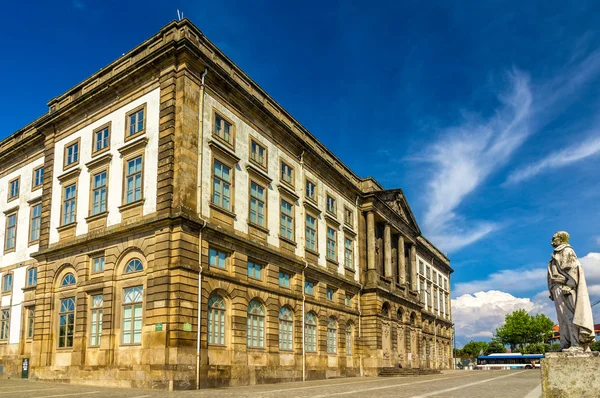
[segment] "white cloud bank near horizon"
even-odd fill
[[[528,271],[510,270],[503,270],[492,274],[485,280],[457,284],[454,290],[456,298],[452,300],[452,315],[455,326],[457,348],[472,340],[484,340],[488,341],[493,337],[495,330],[503,324],[506,315],[518,309],[524,309],[531,314],[542,313],[556,322],[556,316],[554,304],[549,298],[546,282],[547,267],[543,266]],[[591,252],[580,258],[592,302],[600,299],[600,253]],[[517,297],[510,293],[502,290],[513,292],[539,291],[532,297]],[[600,304],[593,307],[594,323],[600,323]]]

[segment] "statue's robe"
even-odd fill
[[[594,327],[591,306],[583,269],[572,247],[566,243],[555,248],[548,266],[548,285],[551,296],[555,303],[560,328],[561,348],[578,347],[587,345],[594,340]]]

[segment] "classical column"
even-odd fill
[[[411,290],[416,291],[418,290],[417,279],[417,271],[416,250],[416,245],[412,244],[410,248],[410,260],[411,282]]]
[[[398,240],[398,249],[397,253],[398,257],[398,284],[403,285],[406,281],[406,270],[405,257],[404,238],[402,234],[400,234]]]
[[[385,277],[392,278],[392,260],[391,237],[391,228],[389,223],[386,223],[384,229],[384,269]]]
[[[376,248],[375,241],[375,224],[374,213],[370,210],[367,214],[367,251],[368,249],[367,267],[369,270],[376,269],[376,262],[375,257],[376,253],[375,246]]]

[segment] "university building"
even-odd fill
[[[423,236],[401,189],[385,190],[375,179],[358,177],[187,20],[170,23],[139,46],[48,103],[48,112],[0,142],[0,315],[0,377],[21,377],[22,362],[27,359],[30,378],[118,386],[183,389],[376,374],[386,368],[446,369],[451,366],[452,317],[450,303],[450,266],[448,258]]]

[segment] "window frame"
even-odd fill
[[[32,340],[34,336],[35,328],[35,306],[29,306],[25,307],[25,336],[26,340]]]
[[[103,313],[104,299],[102,294],[91,294],[89,300],[90,298],[89,335],[89,347],[100,347],[101,343],[102,331],[102,323]],[[103,303],[99,306],[96,305],[96,299],[98,296]],[[94,314],[96,317],[94,322]],[[96,341],[94,344],[94,340]]]
[[[354,227],[354,211],[347,206],[344,206],[344,224],[349,227],[352,228]]]
[[[295,190],[295,171],[294,167],[290,165],[288,161],[280,158],[279,177],[280,182],[291,188]],[[290,169],[291,173],[290,178],[290,182],[287,181],[283,178],[284,174],[284,166]]]
[[[58,326],[57,341],[59,350],[67,349],[72,349],[73,347],[76,318],[77,307],[76,296],[70,297],[59,298],[58,318]],[[68,309],[63,312],[63,302],[66,302],[68,300],[72,300],[73,304],[73,310]],[[66,320],[65,325],[65,334],[61,336],[61,321],[64,315]],[[69,324],[71,327],[71,340],[70,345],[67,345],[69,336],[68,329]],[[69,315],[72,314],[72,322],[69,323]],[[62,342],[64,345],[60,346]]]
[[[235,166],[231,162],[220,156],[216,156],[213,151],[211,162],[210,203],[216,208],[229,214],[234,214],[235,208],[235,184],[234,186],[235,178]],[[221,204],[215,203],[215,179],[219,180],[222,188],[224,183],[229,184],[229,209],[222,206],[223,200],[223,189],[221,188],[220,194],[221,200]],[[215,161],[229,168],[230,177],[230,181],[228,182],[215,175]]]
[[[314,253],[318,253],[318,218],[314,214],[309,212],[305,212],[305,250],[309,250],[309,251]],[[308,243],[309,243],[308,235],[309,230],[313,232],[314,238],[309,241],[313,243],[313,247],[309,247]],[[308,227],[308,216],[314,220],[314,229]]]
[[[313,203],[317,203],[318,199],[318,185],[311,179],[307,177],[305,177],[305,184],[304,194],[305,198],[313,202]],[[313,196],[311,196],[307,195],[308,188],[308,184],[312,185],[313,187]]]
[[[268,188],[264,185],[260,183],[255,179],[250,178],[248,188],[248,222],[252,225],[264,229],[268,229]],[[258,188],[256,189],[261,188],[263,191],[263,196],[262,201],[259,197],[252,195],[252,183]],[[256,221],[252,221],[252,204],[253,199],[257,202],[256,214]],[[263,209],[262,220],[263,218],[263,225],[258,222],[260,214],[259,211],[259,204],[262,203]]]
[[[111,144],[112,122],[110,121],[94,129],[92,133],[92,157],[106,152],[110,150]],[[107,143],[105,147],[97,149],[97,145],[98,141],[97,138],[97,134],[104,131],[104,130],[108,130]],[[104,137],[102,140],[104,141]]]
[[[263,280],[263,275],[264,275],[263,271],[266,269],[265,265],[259,262],[255,261],[251,259],[248,259],[247,264],[247,274],[248,278],[261,281]],[[251,276],[251,264],[253,265],[252,269],[254,270]],[[258,266],[258,278],[256,275],[256,269]]]
[[[33,191],[42,188],[43,186],[45,172],[45,168],[43,164],[37,167],[35,167],[32,171],[32,186],[31,190]],[[41,171],[41,179],[40,183],[36,185],[36,179],[37,181],[36,172]]]
[[[279,216],[280,221],[279,236],[282,238],[295,243],[295,210],[293,202],[290,201],[283,197],[280,197],[279,205],[280,217]],[[285,214],[283,203],[290,205],[290,214]],[[292,237],[288,237],[284,232],[284,227],[286,232],[290,232]],[[290,220],[286,220],[286,225],[283,224],[284,217]],[[287,222],[290,222],[291,225],[288,229]]]
[[[345,336],[345,342],[346,348],[345,350],[346,356],[352,356],[353,354],[354,333],[353,326],[349,321],[346,325]]]
[[[141,346],[143,338],[144,316],[144,294],[145,288],[143,284],[138,285],[124,286],[121,291],[122,296],[121,315],[121,320],[120,324],[121,330],[120,346]],[[130,289],[135,289],[140,287],[141,292],[139,301],[126,302],[126,291]],[[135,338],[136,330],[135,326],[136,318],[135,311],[138,305],[141,311],[141,314],[140,318],[141,326],[139,330],[140,341],[135,343]],[[129,343],[125,341],[125,321],[127,320],[131,321],[131,328],[129,329],[130,335]],[[131,317],[126,318],[125,314],[128,307],[131,307]]]
[[[304,294],[309,294],[307,295],[315,296],[315,287],[316,283],[312,281],[306,280],[305,279],[303,290]]]
[[[329,355],[338,355],[337,347],[338,349],[338,324],[337,320],[333,317],[329,317],[327,327],[327,335],[326,339],[327,353]]]
[[[133,139],[142,135],[146,133],[147,127],[147,102],[132,109],[126,113],[125,118],[124,143]],[[131,124],[130,123],[130,118],[133,114],[137,114],[139,111],[143,111],[143,127],[141,130],[137,131],[133,134],[129,134]],[[136,123],[140,123],[139,122],[136,117]]]
[[[10,337],[10,329],[11,307],[2,307],[0,310],[0,341],[8,341]]]
[[[64,145],[63,162],[63,170],[69,169],[78,165],[81,159],[81,138],[79,137]],[[73,147],[77,144],[77,150],[76,154],[77,156],[77,160],[73,160],[72,162],[68,163],[68,152],[69,148]]]
[[[291,274],[280,270],[279,272],[278,279],[278,286],[282,288],[289,289],[291,289],[292,276]],[[281,283],[281,281],[283,280],[285,281],[286,279],[284,278],[282,279],[282,275],[283,276],[287,276],[287,285]]]
[[[26,287],[32,287],[37,285],[37,281],[38,267],[36,266],[32,266],[27,269],[26,274]],[[30,277],[33,276],[33,278]]]
[[[280,309],[278,317],[278,332],[279,340],[278,345],[280,351],[285,351],[290,352],[294,351],[294,313],[290,307],[284,305]],[[291,319],[284,319],[288,314]]]
[[[6,272],[2,275],[2,279],[1,281],[2,285],[1,288],[1,292],[2,294],[9,293],[13,291],[14,283],[14,277],[13,272],[9,271],[10,272]],[[8,288],[7,285],[7,281],[9,281],[10,282]]]
[[[254,138],[250,138],[249,153],[249,160],[254,164],[260,167],[261,169],[266,170],[268,169],[268,149],[260,143],[255,139]],[[263,155],[263,161],[262,163],[255,159],[253,150],[254,146],[255,146],[263,150],[264,154]]]
[[[20,196],[21,186],[20,179],[20,175],[8,181],[8,183],[7,202],[18,199]],[[16,192],[13,196],[12,194],[13,188],[13,184],[15,184],[16,182]]]
[[[230,258],[232,254],[231,252],[217,248],[219,247],[210,246],[209,249],[208,255],[208,259],[207,263],[209,268],[212,269],[224,270],[225,271],[229,270],[230,262]],[[217,262],[215,265],[211,264],[211,251],[215,251],[216,253],[216,257],[214,258],[219,258],[219,253],[225,254],[224,265],[222,268]]]
[[[93,170],[90,174],[90,178],[89,213],[89,217],[99,216],[108,212],[109,186],[110,177],[109,172],[109,167],[107,164],[106,166],[99,168]],[[104,211],[99,211],[98,213],[94,213],[95,203],[95,191],[104,189],[105,193],[105,207]],[[101,173],[106,173],[105,184],[99,187],[95,187],[95,177]],[[142,174],[143,172],[143,164],[142,165]],[[143,182],[143,175],[142,177],[142,184]],[[143,185],[142,190],[143,192]]]
[[[122,202],[122,206],[134,206],[135,204],[139,204],[143,202],[145,198],[144,192],[145,172],[145,150],[141,150],[130,154],[124,159],[123,164],[123,181]],[[133,191],[134,197],[133,195],[134,200],[130,202],[127,201],[128,189],[128,181],[130,176],[137,176],[138,172],[141,176],[140,181],[140,198],[135,201],[135,192],[136,190],[135,185]],[[136,158],[141,158],[141,170],[135,172],[130,175],[128,172],[128,168],[129,162],[138,159]],[[108,186],[107,188],[107,203],[108,201]],[[108,181],[108,170],[107,172],[107,183]],[[134,178],[134,184],[135,184],[135,177]],[[107,208],[108,211],[108,205]]]
[[[106,260],[105,255],[102,251],[102,253],[95,253],[90,255],[90,272],[92,275],[95,274],[99,274],[105,271],[105,262]],[[96,270],[96,266],[95,261],[101,259],[102,259],[102,263],[101,268],[100,270]]]
[[[338,247],[337,246],[338,232],[336,228],[330,225],[326,225],[326,260],[334,262],[337,262],[338,253],[337,252]],[[333,231],[333,238],[330,238],[329,231]]]
[[[41,230],[41,219],[43,207],[41,201],[30,204],[30,208],[29,229],[28,239],[29,245],[37,244],[40,240]],[[37,220],[37,238],[33,240],[33,236],[34,228],[33,230],[35,220]],[[36,217],[34,217],[35,209],[39,207],[39,215]]]
[[[227,304],[224,297],[218,294],[212,294],[209,298],[207,305],[207,345],[210,346],[225,347],[227,344],[227,328],[228,324],[227,315]],[[218,307],[214,306],[213,300],[218,301],[222,304],[222,307]],[[214,328],[216,323],[218,323],[218,329]],[[215,338],[219,338],[217,342],[215,342]]]
[[[265,306],[261,301],[254,297],[248,304],[247,311],[247,326],[246,330],[247,338],[247,348],[264,350],[266,347],[266,313]],[[255,309],[250,306],[254,304],[262,313],[250,312]]]
[[[10,253],[16,251],[17,242],[18,222],[18,208],[5,214],[5,229],[4,250],[4,254]],[[8,248],[9,238],[9,228],[14,230],[12,241],[14,242],[12,247]],[[14,226],[9,226],[10,220],[14,215],[14,222],[15,220]]]
[[[326,195],[326,212],[330,214],[331,215],[335,216],[337,212],[337,203],[336,198],[328,192]],[[330,209],[330,200],[332,201],[333,207],[334,208]]]
[[[333,302],[334,300],[335,290],[331,287],[326,287],[326,300],[331,301]]]
[[[318,318],[314,312],[311,311],[306,313],[305,318],[305,329],[304,336],[305,352],[310,353],[318,353]],[[309,318],[311,318],[311,322],[309,322]]]
[[[348,236],[344,236],[344,264],[345,268],[350,270],[355,271],[354,254],[354,240]],[[350,257],[350,264],[348,264],[348,257]],[[350,246],[347,245],[348,242],[350,242]],[[348,252],[350,252],[349,256]]]
[[[236,130],[236,125],[233,120],[223,114],[223,112],[216,110],[218,109],[213,108],[212,116],[211,121],[211,136],[214,137],[226,145],[231,148],[235,148]],[[224,127],[224,123],[228,123],[231,127],[229,132],[231,141],[227,141],[225,138],[220,135],[215,133],[216,120],[218,116],[222,122],[225,122],[221,125],[221,129],[225,128]]]
[[[60,227],[66,226],[73,225],[77,223],[77,199],[79,189],[78,184],[78,180],[76,179],[62,184],[61,212]],[[69,214],[73,214],[72,221],[65,223],[66,208],[65,205],[68,200],[72,201],[72,210]],[[75,186],[75,195],[71,198],[67,198],[67,188],[73,187],[71,186]]]

